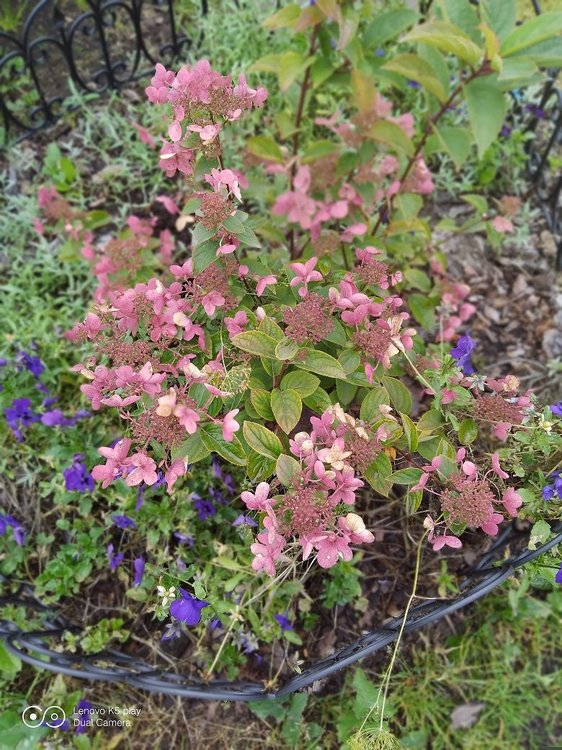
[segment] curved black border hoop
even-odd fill
[[[62,653],[46,646],[46,641],[70,631],[79,634],[81,629],[51,611],[35,598],[31,586],[24,584],[12,595],[0,599],[0,607],[7,605],[24,606],[47,613],[45,630],[26,633],[9,621],[0,621],[0,636],[9,651],[23,661],[38,668],[86,680],[128,684],[139,689],[166,695],[208,700],[253,701],[277,698],[302,690],[392,643],[398,636],[404,617],[393,618],[383,626],[373,630],[338,651],[291,678],[277,691],[269,691],[259,683],[215,681],[206,683],[198,682],[177,673],[154,668],[133,656],[112,649],[92,655]],[[448,615],[483,597],[510,577],[516,569],[543,554],[562,542],[562,521],[552,527],[554,538],[535,550],[524,549],[503,559],[509,544],[528,538],[528,534],[517,531],[511,523],[495,541],[492,546],[469,571],[467,577],[460,585],[460,593],[456,598],[445,601],[436,599],[424,602],[411,609],[404,628],[404,633],[411,633]]]

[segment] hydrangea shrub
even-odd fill
[[[273,135],[266,132],[248,139],[246,157],[259,191],[225,145],[228,128],[268,101],[265,87],[251,88],[243,74],[235,82],[202,60],[175,73],[159,64],[146,93],[153,105],[168,107],[171,119],[158,163],[168,176],[187,181],[181,213],[191,224],[190,250],[172,263],[170,238],[160,238],[160,272],[126,286],[118,273],[151,233],[150,221],[129,221],[134,249],[126,234],[101,274],[94,310],[68,334],[75,341],[90,341],[95,354],[74,368],[88,380],[81,388],[95,412],[103,406],[119,411],[126,435],[115,444],[98,449],[104,460],[91,473],[103,488],[120,479],[130,486],[154,486],[161,472],[171,494],[191,466],[213,454],[245,470],[249,483],[240,500],[259,526],[252,547],[254,569],[272,575],[289,560],[313,558],[323,569],[352,558],[352,546],[373,542],[373,532],[353,509],[359,489],[369,486],[382,497],[402,487],[408,509],[417,513],[425,494],[428,511],[424,524],[432,548],[459,547],[465,529],[477,529],[494,537],[503,521],[517,516],[525,500],[536,507],[542,468],[536,456],[526,461],[520,446],[534,442],[550,469],[560,444],[556,409],[540,409],[513,376],[493,379],[476,375],[470,360],[475,343],[458,332],[474,313],[467,286],[448,279],[442,257],[431,249],[431,227],[420,211],[435,186],[423,153],[433,137],[457,161],[461,144],[475,140],[481,152],[503,121],[506,72],[518,50],[513,31],[488,18],[470,35],[443,18],[416,25],[404,42],[432,49],[427,59],[410,50],[382,63],[370,46],[378,20],[366,24],[368,3],[358,9],[325,0],[305,9],[293,4],[271,17],[268,26],[295,28],[298,50],[260,59],[254,69],[277,73],[281,92],[301,81],[293,118],[277,113]],[[374,86],[378,77],[397,86],[402,76],[418,82],[428,93],[427,121],[416,123],[409,112],[400,112]],[[442,116],[464,96],[473,130],[440,127]],[[307,120],[307,104],[321,101],[316,89],[326,85],[326,101],[333,102],[334,77],[339,98],[334,110]],[[457,84],[449,86],[444,54],[453,54]],[[407,11],[390,37],[416,21]],[[194,613],[189,593],[176,607]],[[83,255],[96,256],[88,236]],[[498,215],[496,231],[507,231]]]

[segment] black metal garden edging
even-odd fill
[[[80,92],[100,94],[111,89],[118,89],[152,72],[156,61],[167,65],[195,46],[200,36],[194,19],[194,33],[178,34],[173,0],[80,0],[40,0],[27,15],[19,33],[8,33],[0,28],[0,123],[3,127],[3,139],[6,143],[12,132],[20,139],[53,124],[60,116],[65,98],[71,93],[68,84],[69,78]],[[207,0],[193,0],[198,3],[198,16],[207,14]],[[25,3],[14,0],[16,7]]]
[[[80,627],[73,625],[46,607],[34,597],[32,586],[23,584],[15,593],[0,599],[0,606],[24,606],[47,614],[44,630],[25,632],[11,622],[0,620],[0,636],[9,651],[23,661],[39,668],[86,680],[122,683],[151,692],[182,697],[210,700],[253,701],[276,698],[304,689],[386,646],[396,640],[404,617],[390,619],[386,624],[365,634],[350,644],[291,678],[277,691],[269,691],[262,684],[249,682],[203,681],[198,682],[175,672],[157,669],[133,656],[114,650],[109,650],[96,654],[65,653],[47,645],[52,638],[61,638],[66,631],[80,632]],[[403,632],[410,633],[434,622],[483,597],[511,576],[517,568],[538,557],[562,542],[562,521],[551,528],[555,536],[548,542],[534,550],[525,549],[508,555],[508,546],[512,544],[520,546],[522,541],[528,538],[528,534],[518,531],[512,522],[473,567],[461,585],[459,596],[449,600],[428,600],[411,609]]]

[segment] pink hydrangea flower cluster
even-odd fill
[[[515,517],[523,501],[513,486],[505,486],[504,481],[510,479],[510,475],[502,469],[498,452],[491,456],[489,468],[484,472],[472,461],[466,459],[467,452],[464,447],[457,451],[456,457],[457,471],[446,476],[440,472],[443,462],[443,457],[437,455],[429,464],[422,467],[422,474],[418,483],[411,488],[412,491],[424,490],[429,491],[439,499],[444,519],[436,522],[431,516],[427,516],[424,525],[429,530],[428,539],[436,551],[445,546],[457,548],[462,547],[462,542],[448,527],[453,524],[481,529],[485,533],[491,536],[497,535],[500,525],[504,520],[504,511],[511,517]],[[492,484],[491,479],[494,475],[501,480],[501,489],[497,478]],[[443,533],[437,534],[438,527],[444,527]]]
[[[275,575],[277,562],[283,560],[289,535],[294,535],[302,550],[302,557],[305,561],[315,552],[318,564],[324,568],[331,568],[339,559],[350,560],[353,554],[350,545],[373,542],[374,537],[357,513],[342,514],[343,506],[354,504],[356,491],[365,485],[356,475],[354,468],[347,460],[352,460],[353,452],[345,445],[349,432],[356,432],[361,439],[368,440],[369,434],[337,404],[318,417],[311,417],[311,432],[297,432],[290,441],[290,451],[299,463],[299,469],[286,492],[281,495],[272,495],[272,486],[266,482],[260,483],[254,492],[244,491],[241,497],[249,510],[257,511],[263,514],[263,527],[251,549],[255,556],[252,565],[255,570],[264,570],[270,577]]]
[[[158,63],[150,86],[145,89],[148,99],[155,104],[171,104],[175,113],[168,130],[169,142],[165,142],[160,152],[160,166],[170,178],[178,171],[191,176],[198,147],[214,152],[223,123],[217,117],[225,121],[236,121],[245,110],[260,106],[267,100],[267,90],[261,86],[256,89],[249,88],[244,75],[240,74],[237,85],[233,83],[230,75],[224,76],[213,70],[208,60],[201,60],[193,65],[181,68],[176,74]],[[196,134],[198,143],[188,146],[181,142],[190,133]],[[184,120],[188,123],[184,130]]]

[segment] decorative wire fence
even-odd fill
[[[0,635],[9,651],[23,661],[36,667],[78,678],[93,681],[115,682],[162,694],[209,700],[255,701],[280,697],[302,690],[390,644],[397,639],[404,617],[393,618],[380,627],[370,631],[330,656],[314,664],[291,678],[277,690],[268,690],[263,684],[246,681],[198,681],[171,670],[158,669],[135,656],[109,649],[98,654],[65,653],[61,642],[65,632],[79,633],[81,629],[50,610],[35,598],[31,586],[23,584],[16,592],[0,599],[0,606],[21,606],[46,614],[43,630],[25,632],[11,622],[0,619]],[[514,523],[507,527],[469,572],[459,588],[460,592],[455,598],[444,600],[436,599],[423,602],[410,610],[404,629],[407,634],[438,621],[484,596],[513,575],[515,570],[562,542],[562,521],[552,528],[554,536],[550,541],[534,550],[524,548],[529,534],[517,530]]]
[[[189,57],[202,37],[195,17],[188,33],[178,33],[173,0],[41,0],[28,14],[19,35],[0,31],[0,113],[5,141],[12,133],[19,139],[52,125],[62,113],[70,79],[80,91],[97,94],[124,86],[148,74],[157,60],[168,65],[181,55]],[[145,690],[190,698],[249,701],[278,697],[301,690],[392,643],[397,637],[404,617],[395,618],[289,679],[281,688],[271,692],[261,684],[249,682],[197,682],[174,671],[162,671],[134,656],[111,649],[98,654],[64,653],[62,643],[65,632],[79,633],[82,629],[43,605],[34,595],[32,586],[21,584],[16,591],[0,599],[0,606],[22,606],[45,616],[43,630],[26,632],[10,621],[0,619],[0,635],[10,652],[36,667],[88,680],[125,683]],[[407,634],[436,621],[484,596],[512,575],[516,569],[562,542],[562,522],[553,528],[554,539],[535,550],[521,549],[528,537],[511,524],[469,572],[455,599],[427,601],[411,609],[404,629]],[[530,142],[528,152],[528,174],[530,184],[558,245],[558,268],[562,268],[562,245],[559,204],[562,187],[562,176],[555,168],[557,150],[562,144],[562,95],[553,73],[540,94],[524,129],[539,133]],[[194,0],[194,15],[202,16],[208,11],[207,0]],[[541,12],[537,2],[532,2],[536,12]],[[10,586],[10,582],[0,577],[0,582]]]

